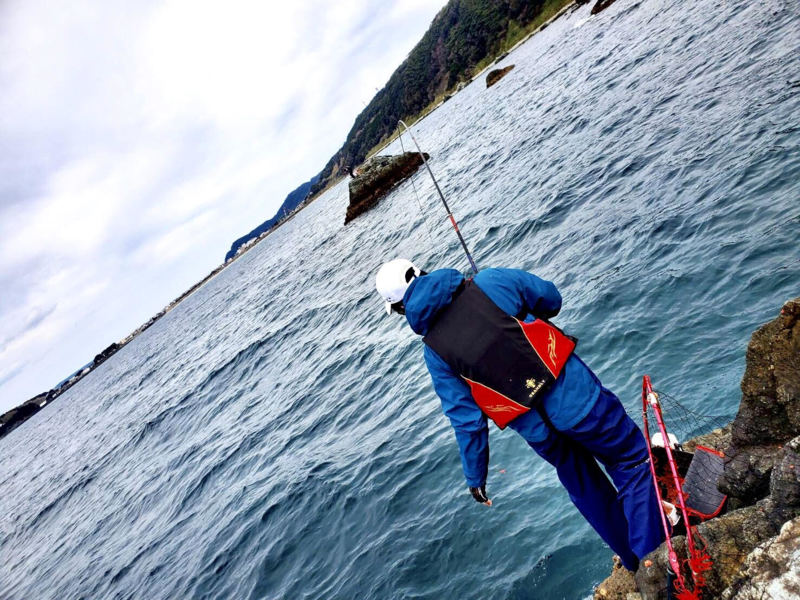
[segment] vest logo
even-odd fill
[[[516,413],[521,412],[522,409],[513,406],[505,405],[485,405],[485,411],[489,413]]]
[[[550,360],[554,367],[556,366],[556,338],[554,333],[551,329],[548,333],[548,351]]]
[[[529,394],[528,397],[532,399],[540,389],[541,389],[545,382],[544,380],[536,382],[538,381],[534,378],[532,378],[527,380],[525,384],[526,388],[532,390]]]

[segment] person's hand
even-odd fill
[[[491,506],[492,502],[487,496],[485,490],[485,485],[478,487],[469,487],[469,490],[474,499],[479,503],[487,506]]]

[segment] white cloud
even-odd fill
[[[0,5],[0,215],[0,411],[55,384],[111,342],[121,338],[221,262],[231,242],[273,214],[287,193],[319,171],[342,143],[355,118],[423,34],[445,0],[259,2],[244,0],[143,0],[76,0],[60,7],[44,0],[8,0]]]

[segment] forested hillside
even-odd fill
[[[461,81],[468,81],[474,74],[478,65],[488,57],[493,57],[526,34],[527,30],[553,14],[572,0],[450,0],[434,19],[424,36],[356,120],[342,148],[333,156],[320,174],[320,179],[312,189],[312,193],[322,189],[335,177],[348,167],[354,167],[362,162],[370,150],[393,133],[399,120],[417,114],[444,92],[453,88]]]

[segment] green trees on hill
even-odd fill
[[[459,82],[469,80],[479,63],[494,56],[523,35],[527,28],[547,11],[553,12],[571,0],[451,0],[434,18],[428,31],[369,104],[358,116],[342,148],[329,160],[311,193],[322,189],[346,167],[354,167],[362,162],[370,150],[393,133],[399,119],[418,114],[444,92],[455,87]]]

